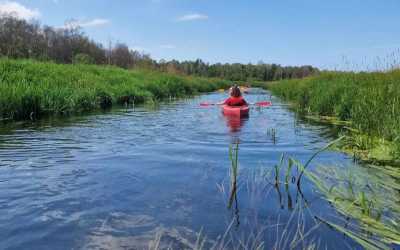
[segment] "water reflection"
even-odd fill
[[[238,201],[237,197],[238,185],[237,181],[238,179],[239,166],[238,165],[239,145],[239,141],[235,143],[230,145],[229,156],[231,162],[230,173],[230,195],[228,205],[228,209],[232,209],[232,205],[234,205],[233,209],[234,213],[234,217],[236,222],[236,227],[239,227],[240,223],[240,219]]]
[[[294,210],[293,209],[293,203],[290,189],[288,183],[285,183],[284,186],[284,192],[286,193],[287,197],[287,209],[290,211]],[[275,183],[274,187],[277,193],[279,201],[279,205],[280,209],[284,209],[285,207],[284,199],[281,190],[281,184],[279,183]],[[299,193],[298,189],[297,191],[297,196],[295,197],[298,197]],[[296,198],[295,203],[297,203],[298,199],[297,200]]]
[[[295,117],[275,100],[272,108],[251,111],[250,118],[221,117],[221,111],[216,108],[200,109],[197,104],[202,100],[215,102],[222,99],[222,94],[213,93],[193,100],[147,107],[137,107],[133,110],[114,110],[108,113],[50,121],[41,121],[28,126],[14,125],[9,129],[3,127],[0,137],[0,233],[0,249],[53,249],[61,239],[64,244],[60,249],[110,249],[145,248],[159,231],[164,231],[163,239],[174,242],[173,249],[191,248],[185,243],[196,242],[197,233],[203,229],[209,240],[217,240],[219,235],[226,235],[226,224],[239,225],[234,234],[249,238],[257,236],[257,242],[265,242],[264,248],[272,249],[277,239],[276,229],[282,232],[284,222],[291,228],[299,206],[302,195],[296,192],[296,185],[289,184],[287,191],[282,181],[279,187],[285,209],[280,209],[278,194],[265,178],[264,171],[271,169],[283,152],[291,153],[304,162],[326,140],[319,135],[322,131],[320,127],[298,126],[301,132],[296,134],[292,125]],[[231,210],[227,210],[231,185],[227,172],[230,166],[226,148],[233,139],[240,143],[240,163]],[[318,235],[324,244],[341,249],[347,241],[338,241],[338,236],[324,228],[319,228]],[[346,160],[341,154],[330,153],[318,158],[319,162]],[[327,214],[332,213],[323,203],[313,202],[311,209]],[[249,103],[266,99],[264,92],[248,96]],[[311,201],[317,196],[304,181],[304,193]],[[266,126],[279,129],[279,137],[268,136]],[[312,226],[312,217],[304,217],[306,233]],[[217,191],[215,183],[223,183],[223,199]],[[259,166],[263,168],[261,173],[252,175]],[[283,250],[285,245],[283,241],[275,247]]]
[[[235,133],[240,132],[242,128],[249,119],[249,117],[232,116],[224,115],[224,118],[226,122],[227,126],[230,130],[231,133]]]

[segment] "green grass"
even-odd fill
[[[113,105],[124,104],[133,102],[140,103],[172,97],[181,97],[194,95],[200,92],[206,92],[228,87],[229,83],[222,80],[180,76],[151,71],[137,70],[124,70],[119,68],[90,65],[66,65],[51,63],[46,63],[29,60],[20,60],[0,59],[0,119],[11,120],[35,119],[47,115],[67,115],[73,113],[79,113],[109,107]]]
[[[394,70],[389,72],[356,73],[334,72],[324,72],[317,76],[296,80],[286,80],[273,84],[268,85],[272,92],[287,101],[294,103],[302,112],[315,115],[329,117],[335,117],[342,121],[347,121],[349,126],[359,134],[363,134],[373,138],[378,137],[396,144],[392,148],[392,157],[400,159],[400,70]]]

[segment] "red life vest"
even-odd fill
[[[233,96],[229,97],[229,98],[225,100],[224,104],[225,104],[229,106],[242,106],[247,105],[247,103],[244,99],[244,98],[240,96],[241,97],[231,97]]]

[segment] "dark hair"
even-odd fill
[[[231,92],[231,96],[235,97],[239,97],[241,96],[241,92],[239,87],[236,85],[234,87],[233,85]]]

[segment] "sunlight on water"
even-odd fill
[[[275,246],[283,247],[290,243],[278,238],[277,230],[293,234],[287,222],[301,220],[305,231],[310,233],[310,240],[319,237],[318,245],[341,249],[355,243],[326,226],[319,227],[317,232],[313,229],[316,223],[311,214],[335,213],[333,209],[315,191],[307,180],[302,189],[304,198],[290,185],[270,185],[253,173],[261,169],[273,170],[283,152],[304,161],[331,139],[327,128],[304,124],[277,99],[272,98],[273,106],[265,108],[252,108],[248,119],[231,119],[224,117],[218,107],[199,107],[201,101],[217,102],[225,98],[225,93],[212,93],[201,97],[162,104],[157,110],[139,106],[134,110],[114,110],[108,113],[42,121],[37,123],[7,124],[0,132],[0,236],[0,248],[17,249],[35,248],[39,249],[123,249],[133,247],[146,248],[162,233],[162,243],[178,248],[193,247],[201,232],[207,237],[206,244],[211,245],[232,226],[237,234],[255,235],[255,230],[264,230],[260,240],[265,241],[265,249]],[[227,209],[229,194],[229,145],[233,142],[239,142],[239,171],[240,185],[233,209]],[[324,164],[349,165],[352,160],[342,154],[335,152],[324,152],[317,157],[316,161]],[[270,94],[256,89],[245,97],[251,102],[270,99]],[[305,196],[308,203],[305,207]]]

